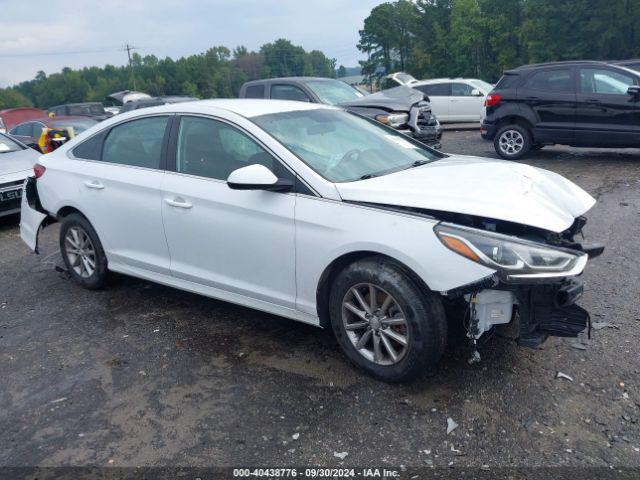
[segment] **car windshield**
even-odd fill
[[[439,159],[443,155],[403,135],[378,123],[338,109],[316,109],[275,113],[255,117],[251,120],[274,137],[316,172],[328,180],[336,183],[353,181],[383,175]]]
[[[76,135],[82,132],[95,125],[98,122],[88,119],[86,120],[66,120],[58,122],[53,122],[49,125],[53,128],[59,129],[63,128],[72,127]]]
[[[305,83],[320,99],[324,104],[335,105],[345,102],[355,100],[363,96],[363,94],[349,85],[341,81],[335,80],[337,81],[309,81]]]
[[[0,154],[4,153],[8,153],[22,150],[23,149],[20,144],[19,144],[8,137],[0,133]]]

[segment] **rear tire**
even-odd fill
[[[72,279],[84,288],[92,290],[99,289],[103,287],[108,278],[107,259],[97,233],[85,217],[77,213],[73,213],[64,217],[61,223],[60,234],[60,248],[64,263]]]
[[[511,124],[503,127],[499,130],[494,139],[494,147],[496,152],[503,158],[509,160],[515,160],[521,158],[531,150],[532,144],[532,135],[526,127],[518,124]]]
[[[438,297],[412,280],[399,265],[383,257],[369,257],[351,264],[338,274],[332,285],[329,301],[329,312],[334,333],[341,347],[350,360],[374,377],[387,382],[402,382],[410,380],[434,367],[444,352],[447,336],[447,325],[443,305]]]

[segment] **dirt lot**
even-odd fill
[[[295,465],[460,466],[640,466],[640,298],[640,151],[583,150],[555,147],[537,152],[525,162],[565,174],[599,199],[586,228],[587,239],[606,243],[606,254],[592,262],[584,276],[587,291],[580,303],[591,312],[594,321],[612,324],[595,332],[585,350],[576,348],[574,340],[550,339],[539,350],[520,349],[506,336],[494,336],[483,346],[481,364],[468,366],[465,351],[449,350],[435,376],[402,387],[375,382],[350,366],[330,334],[314,328],[240,307],[121,276],[109,288],[95,293],[80,289],[53,268],[61,262],[57,245],[57,226],[44,231],[41,256],[30,254],[19,238],[16,218],[0,220],[0,446],[0,465],[22,466],[93,465],[276,466]],[[443,151],[495,157],[491,144],[480,140],[477,131],[447,131]],[[448,417],[460,425],[450,436],[446,433]],[[555,379],[558,370],[575,380]],[[342,464],[333,452],[349,453]]]

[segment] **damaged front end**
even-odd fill
[[[575,303],[583,294],[583,283],[574,278],[582,273],[588,260],[601,254],[605,250],[603,246],[583,244],[575,240],[575,236],[581,233],[586,221],[583,217],[578,217],[570,228],[560,233],[551,232],[511,223],[477,218],[456,218],[468,224],[439,223],[435,228],[436,233],[443,244],[451,250],[473,261],[494,269],[494,274],[477,282],[443,293],[450,304],[457,304],[464,307],[464,325],[468,336],[474,344],[486,332],[501,324],[509,323],[516,318],[519,324],[518,344],[535,348],[550,336],[576,337],[591,325],[588,312]],[[480,359],[476,351],[472,360]]]

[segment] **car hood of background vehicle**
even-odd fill
[[[345,107],[361,107],[380,108],[392,111],[409,111],[414,104],[424,99],[424,94],[414,89],[404,86],[400,86],[378,92],[370,95],[366,95],[356,100],[341,103],[340,106]]]
[[[39,153],[32,149],[26,149],[21,151],[0,153],[0,180],[6,177],[13,176],[13,174],[20,173],[32,169],[37,160]]]
[[[560,232],[570,227],[576,217],[582,215],[595,204],[595,199],[575,184],[561,176],[552,172],[513,162],[456,155],[447,157],[422,166],[365,180],[335,184],[343,200],[453,212],[513,222],[556,232]]]

